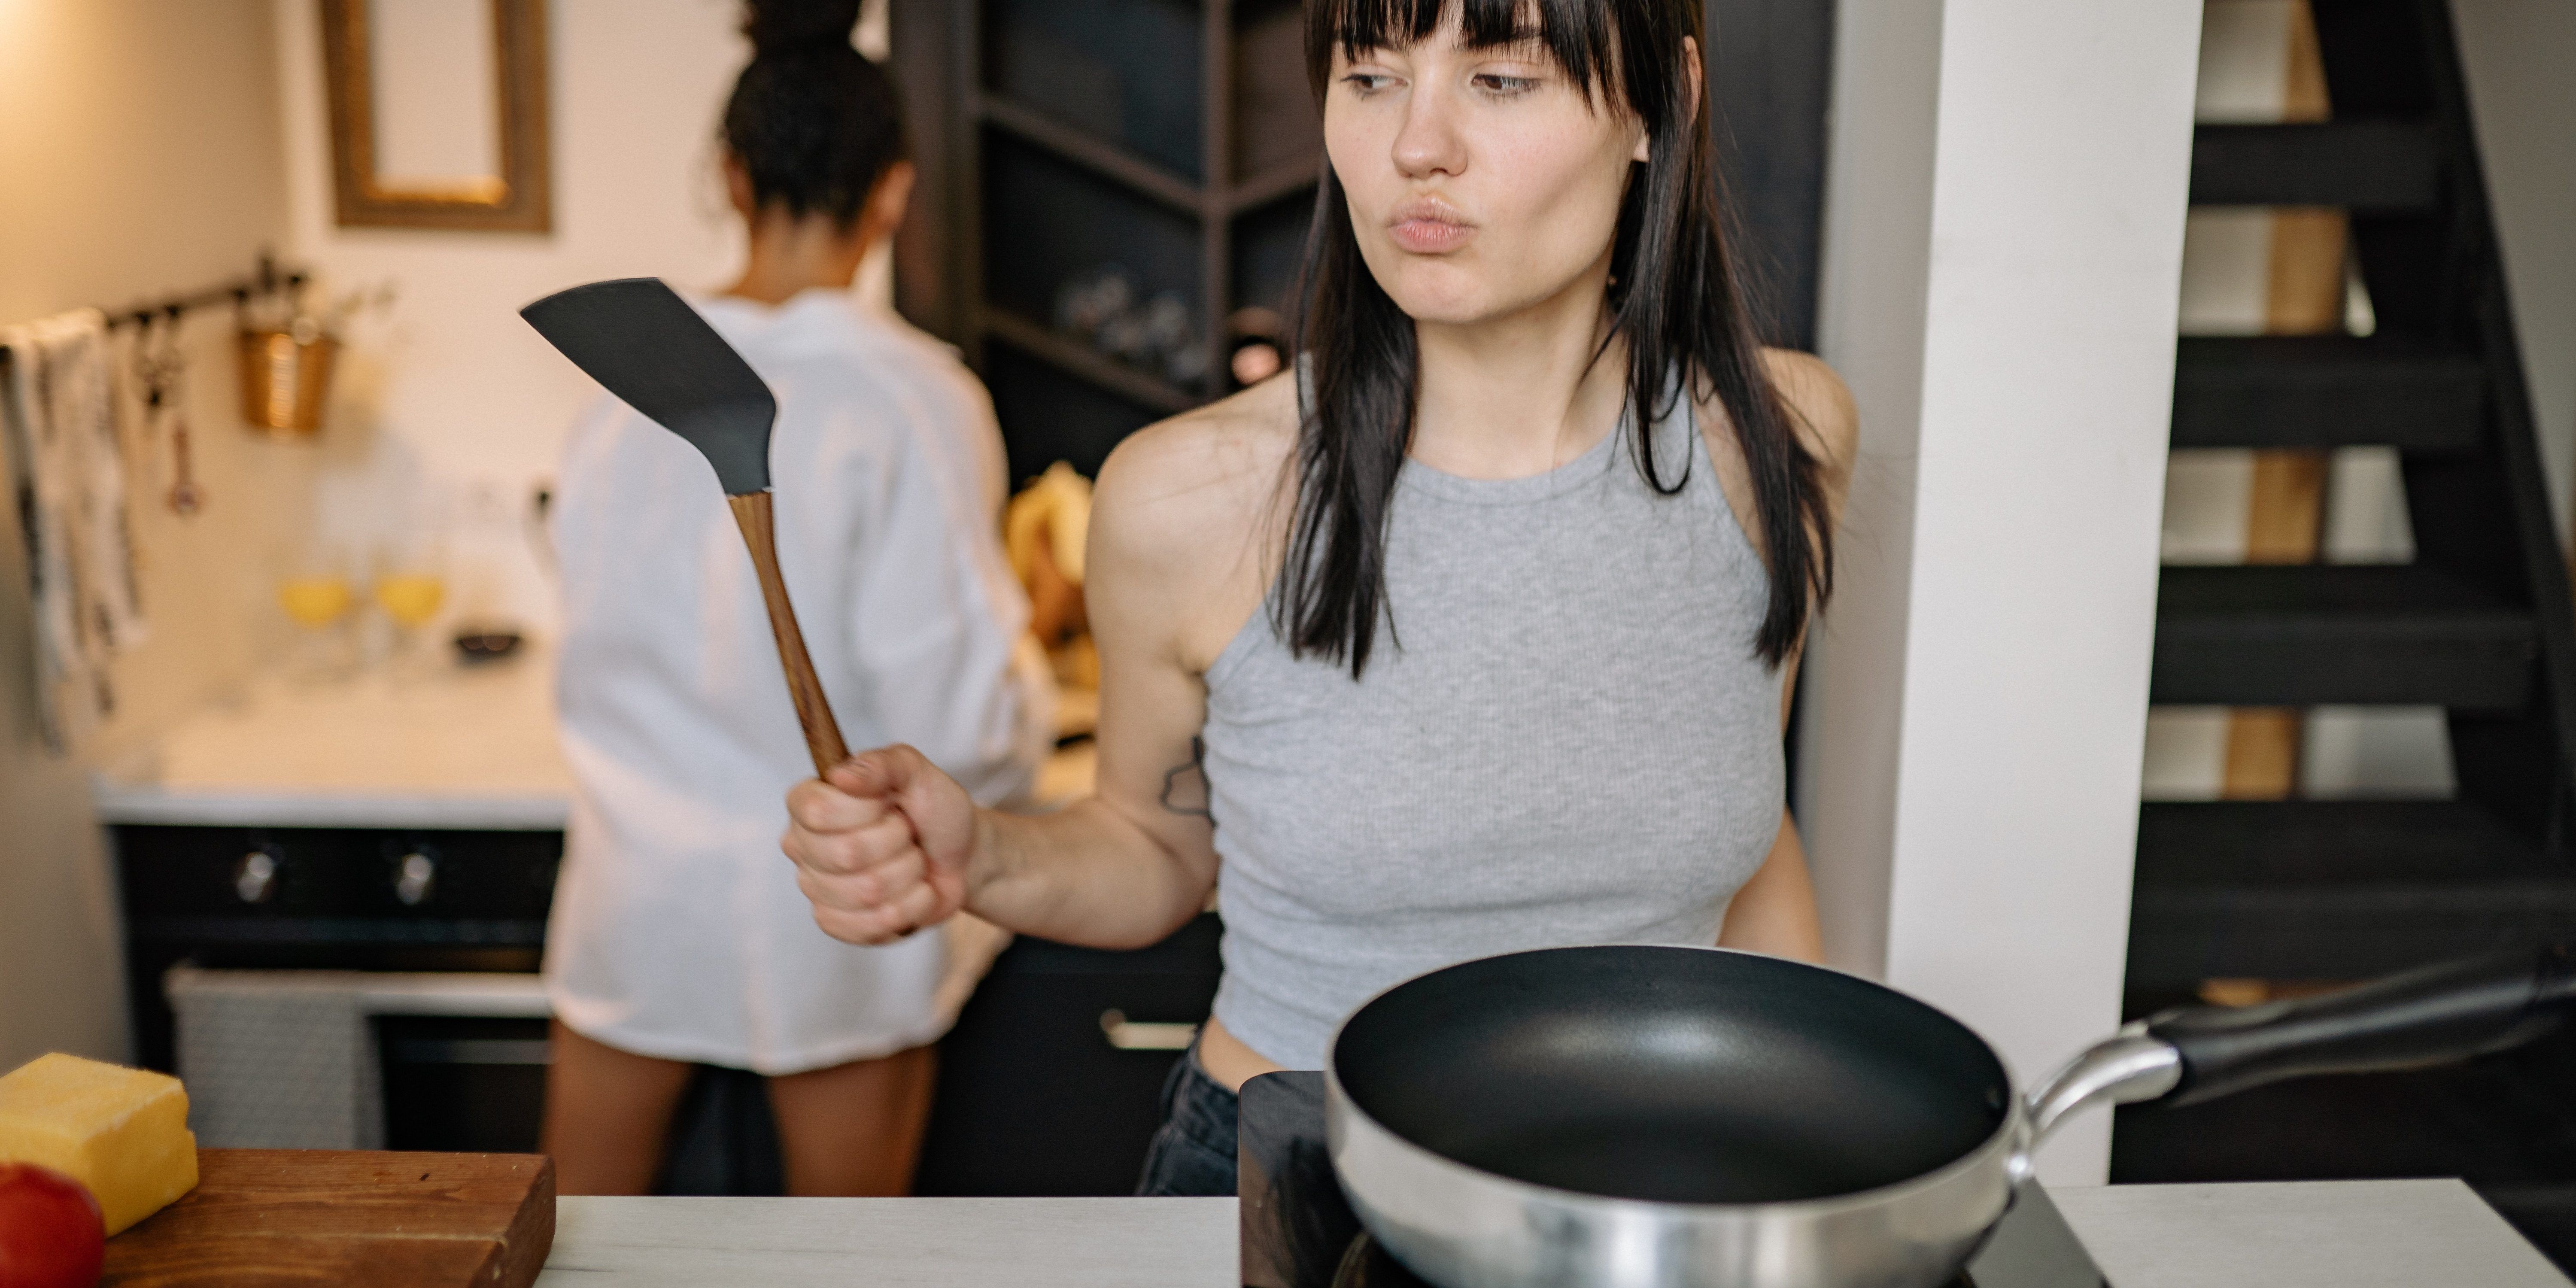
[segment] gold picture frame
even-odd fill
[[[546,17],[544,0],[491,0],[499,170],[498,175],[421,185],[390,186],[379,177],[376,152],[376,111],[368,0],[320,0],[338,226],[532,232],[551,232],[551,186],[547,88]]]

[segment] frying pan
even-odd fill
[[[1401,1263],[1444,1288],[1930,1288],[1958,1273],[2031,1173],[2031,1152],[2066,1115],[2096,1102],[2188,1104],[2294,1076],[2445,1064],[2543,1036],[2576,1010],[2576,938],[2545,948],[2437,966],[2334,994],[2250,1008],[2183,1008],[2125,1027],[2023,1096],[1993,1049],[1957,1019],[1901,993],[1830,969],[1709,947],[1595,946],[1513,953],[1437,970],[1381,993],[1343,1021],[1328,1050],[1326,1122],[1332,1165],[1363,1224]]]

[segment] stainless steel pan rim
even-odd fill
[[[1472,1174],[1493,1186],[1569,1207],[1625,1207],[1643,1204],[1678,1213],[1718,1218],[1739,1213],[1750,1219],[1800,1219],[1903,1203],[1917,1193],[1942,1188],[1960,1176],[1989,1169],[2000,1153],[2008,1164],[2020,1142],[2028,1135],[2028,1120],[2016,1099],[2005,1120],[1985,1141],[1943,1167],[1887,1186],[1816,1199],[1740,1204],[1678,1202],[1617,1197],[1539,1185],[1452,1160],[1420,1146],[1374,1119],[1343,1089],[1336,1073],[1327,1067],[1328,1106],[1363,1123],[1394,1147],[1445,1168]]]
[[[1401,1262],[1448,1288],[1522,1288],[1534,1284],[1582,1283],[1634,1288],[1695,1284],[1886,1286],[1935,1284],[1954,1272],[2007,1207],[2035,1134],[2008,1065],[1996,1056],[2008,1089],[2000,1123],[1981,1142],[1939,1167],[1887,1185],[1824,1197],[1761,1203],[1695,1203],[1621,1197],[1535,1184],[1451,1159],[1405,1138],[1362,1109],[1341,1081],[1336,1057],[1347,1017],[1327,1048],[1327,1140],[1336,1171],[1366,1226]],[[1938,1008],[1852,973],[1815,966],[1936,1013]],[[1680,944],[1691,952],[1736,953],[1728,949]],[[1960,1025],[1991,1054],[1992,1045]]]
[[[1449,1167],[1487,1179],[1497,1185],[1572,1205],[1588,1203],[1621,1205],[1650,1202],[1661,1208],[1712,1213],[1730,1212],[1820,1215],[1833,1211],[1872,1206],[1899,1199],[1916,1190],[1935,1188],[1952,1175],[1974,1169],[2000,1148],[2010,1154],[2016,1141],[2029,1135],[2028,1115],[2021,1088],[2008,1060],[1969,1028],[2005,1071],[2007,1099],[2003,1122],[1983,1141],[1943,1167],[1885,1186],[1816,1199],[1753,1204],[1695,1204],[1624,1198],[1539,1185],[1452,1160],[1421,1147],[1368,1115],[1342,1086],[1334,1053],[1349,1022],[1378,998],[1413,981],[1409,979],[1379,990],[1337,1023],[1326,1045],[1325,1075],[1329,1104],[1362,1120],[1396,1144]],[[1938,1011],[1917,998],[1862,975],[1825,964],[1799,962],[1795,964],[1839,975],[1915,1005]],[[1760,957],[1768,955],[1716,946],[1688,945],[1651,945],[1705,953]],[[1542,950],[1523,950],[1464,960],[1451,966],[1464,966],[1479,961]],[[1560,948],[1629,947],[1617,944],[1556,945]]]

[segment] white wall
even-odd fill
[[[0,3],[0,271],[0,321],[31,318],[82,305],[113,306],[236,277],[285,236],[284,179],[274,99],[274,46],[266,0],[6,0]],[[167,444],[138,444],[133,517],[151,638],[113,668],[120,707],[84,759],[58,759],[39,745],[33,716],[26,569],[15,518],[0,524],[0,1071],[51,1048],[119,1060],[127,1049],[112,884],[88,802],[87,764],[236,681],[256,659],[255,611],[265,600],[264,552],[304,517],[313,462],[309,449],[256,440],[240,429],[226,310],[214,309],[188,323],[189,412],[206,509],[183,520],[158,503],[170,484]]]
[[[322,482],[323,530],[357,552],[422,524],[446,524],[459,602],[546,629],[553,613],[553,596],[527,551],[522,518],[531,489],[552,474],[569,421],[597,390],[518,319],[517,308],[554,290],[601,278],[658,274],[686,289],[720,286],[739,267],[740,239],[716,170],[718,114],[749,49],[737,33],[740,0],[555,0],[548,4],[555,226],[548,235],[335,227],[317,14],[312,0],[273,0],[286,141],[292,254],[339,291],[392,283],[397,302],[356,325],[329,431],[328,469]]]
[[[1865,436],[1840,587],[1819,640],[1805,808],[1835,958],[1953,1010],[1994,1040],[2024,1079],[2033,1079],[2118,1022],[2146,698],[2200,8],[2196,0],[2072,6],[2059,0],[1845,0],[1839,28],[1822,327],[1823,351],[1853,383]],[[2044,1156],[2043,1172],[2057,1182],[2099,1181],[2107,1169],[2108,1121],[2099,1116],[2071,1126]]]
[[[2571,488],[2576,488],[2576,77],[2569,74],[2569,60],[2576,57],[2576,5],[2564,0],[2454,0],[2453,7],[2489,191],[2497,224],[2552,497],[2562,534],[2571,529]]]
[[[1830,961],[1849,970],[1885,975],[1918,465],[1940,81],[1941,0],[1845,0],[1838,19],[1820,290],[1819,347],[1847,383],[1860,410],[1861,441],[1839,543],[1834,599],[1811,634],[1797,816],[1810,855]]]

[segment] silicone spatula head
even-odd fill
[[[768,444],[777,409],[773,394],[746,362],[703,318],[657,277],[603,281],[576,287],[537,300],[520,311],[523,318],[577,366],[634,409],[693,444],[712,464],[725,494],[739,496],[768,490]]]

